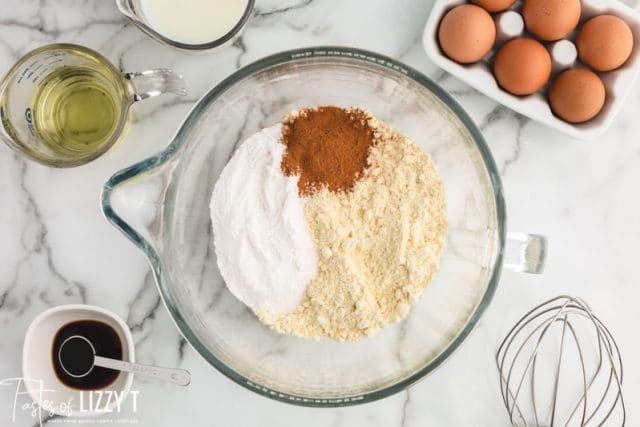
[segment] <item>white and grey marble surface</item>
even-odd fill
[[[624,390],[629,414],[627,426],[640,425],[640,345],[636,328],[640,323],[640,245],[640,153],[638,112],[640,108],[640,86],[635,87],[613,127],[601,139],[590,142],[575,141],[500,106],[433,66],[422,51],[420,39],[432,3],[427,0],[257,0],[255,13],[240,40],[223,51],[195,55],[174,51],[153,42],[120,15],[111,0],[0,0],[0,73],[4,73],[20,56],[36,46],[58,41],[80,43],[103,53],[125,71],[169,66],[185,76],[191,92],[187,98],[162,97],[134,106],[134,121],[125,143],[90,165],[68,170],[50,169],[24,160],[2,145],[0,150],[0,378],[20,376],[23,335],[31,319],[52,305],[83,302],[107,307],[124,317],[134,333],[138,361],[187,368],[193,373],[193,384],[187,389],[136,379],[134,388],[140,390],[137,412],[121,415],[145,426],[248,426],[252,425],[307,426],[508,426],[492,359],[501,335],[526,309],[554,295],[567,293],[584,297],[607,323],[618,340],[625,362]],[[433,78],[457,98],[481,128],[501,170],[506,191],[510,229],[545,234],[550,242],[546,273],[541,277],[505,273],[493,304],[466,342],[440,370],[409,390],[372,404],[340,409],[308,409],[270,401],[236,385],[214,370],[181,338],[160,301],[143,254],[105,221],[99,208],[98,197],[103,182],[116,171],[160,150],[169,140],[194,102],[212,86],[239,67],[280,50],[324,44],[344,45],[374,50],[405,62]],[[15,390],[0,386],[0,426],[10,426]],[[15,425],[35,425],[37,420],[18,410]]]

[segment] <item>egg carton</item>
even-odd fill
[[[507,11],[492,14],[496,23],[496,42],[491,52],[479,62],[466,65],[460,64],[448,58],[439,47],[438,38],[439,23],[446,13],[454,7],[468,2],[461,0],[436,0],[423,34],[423,45],[427,54],[435,64],[468,84],[487,96],[517,112],[575,138],[588,140],[598,138],[607,130],[620,110],[640,72],[640,14],[617,0],[583,0],[580,22],[575,31],[560,42],[542,42],[549,50],[553,63],[552,75],[548,83],[540,92],[524,97],[513,95],[500,88],[493,75],[492,69],[493,57],[499,47],[509,39],[524,36],[535,38],[527,33],[520,13],[522,5],[520,0]],[[634,47],[629,60],[619,69],[604,73],[597,73],[605,84],[607,96],[603,109],[596,117],[582,124],[574,124],[566,122],[554,115],[547,101],[547,93],[549,85],[560,71],[575,66],[582,66],[577,59],[577,52],[574,42],[578,31],[586,20],[601,14],[613,14],[625,20],[630,27],[634,37]]]

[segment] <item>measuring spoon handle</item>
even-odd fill
[[[186,386],[190,384],[190,374],[187,370],[167,368],[128,362],[98,356],[94,356],[94,365],[97,366],[114,370],[129,372],[136,374],[140,374],[179,385]]]

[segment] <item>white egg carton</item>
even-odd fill
[[[445,56],[438,44],[438,30],[441,19],[451,8],[468,2],[464,0],[436,0],[424,31],[423,40],[424,49],[433,62],[442,68],[486,95],[517,112],[549,126],[575,138],[584,139],[595,139],[602,135],[611,124],[621,108],[640,72],[640,14],[617,0],[582,0],[582,14],[577,31],[585,21],[597,15],[612,14],[624,19],[629,25],[634,35],[634,46],[630,59],[620,68],[608,73],[598,73],[606,86],[607,98],[603,109],[597,117],[583,124],[571,124],[560,119],[553,114],[547,102],[547,94],[548,84],[539,92],[526,97],[521,97],[510,94],[499,87],[492,73],[492,62],[494,53],[507,39],[527,35],[520,15],[521,1],[517,2],[503,17],[500,13],[492,14],[496,22],[497,32],[497,40],[493,50],[480,62],[468,65],[459,64]],[[552,55],[553,67],[550,83],[557,73],[578,63],[575,59],[576,53],[574,42],[577,30],[566,38],[570,42],[554,43],[543,42]]]

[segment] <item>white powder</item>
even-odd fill
[[[238,149],[221,174],[215,186],[210,206],[215,246],[219,269],[230,291],[239,299],[255,311],[266,311],[272,313],[284,313],[294,311],[302,299],[309,283],[316,274],[318,262],[313,240],[305,220],[304,203],[298,194],[297,177],[286,177],[281,171],[280,166],[285,147],[279,142],[283,126],[279,124],[263,130],[247,139]]]

